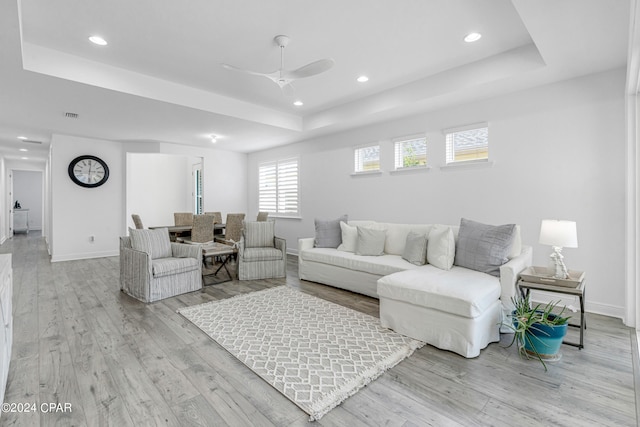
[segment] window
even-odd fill
[[[488,128],[485,123],[480,125],[473,125],[458,129],[445,131],[446,135],[446,164],[476,160],[484,160],[488,159]]]
[[[297,158],[259,164],[259,211],[262,211],[284,216],[294,216],[299,215],[299,207],[298,160]]]
[[[407,168],[422,167],[426,167],[427,163],[426,148],[426,137],[410,137],[408,138],[404,138],[394,141],[395,165],[396,170]]]
[[[376,145],[372,145],[355,148],[354,153],[354,171],[357,173],[361,172],[380,171],[380,147],[377,143]]]
[[[203,210],[203,188],[202,171],[202,167],[201,163],[192,165],[193,189],[193,203],[194,201],[193,212],[196,214],[202,214]]]

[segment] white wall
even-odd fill
[[[51,217],[52,223],[50,248],[52,261],[100,257],[117,255],[119,245],[118,238],[124,227],[124,166],[122,144],[115,142],[53,134],[51,142]],[[94,188],[81,187],[72,182],[68,174],[68,165],[75,157],[86,154],[94,155],[105,161],[109,168],[109,178],[102,186]],[[94,235],[94,242],[89,237]]]
[[[194,157],[201,157],[203,161],[203,187],[204,192],[203,199],[204,211],[219,211],[223,213],[223,221],[227,213],[248,213],[247,184],[247,154],[234,152],[212,148],[208,149],[175,145],[176,144],[161,144],[160,152],[168,154],[182,155]]]
[[[19,201],[22,209],[29,209],[29,230],[42,230],[43,220],[43,172],[37,171],[14,170],[12,174],[13,176],[13,199],[12,208],[15,201]]]
[[[493,224],[516,223],[521,224],[523,243],[534,246],[534,265],[547,265],[550,248],[537,244],[540,222],[547,218],[575,220],[578,226],[579,249],[564,249],[565,260],[570,269],[587,271],[587,310],[623,318],[625,302],[624,261],[625,169],[624,70],[616,70],[443,110],[435,111],[248,155],[249,211],[257,211],[257,169],[260,162],[298,155],[300,159],[301,207],[302,219],[277,219],[277,233],[287,239],[287,246],[295,252],[297,248],[297,237],[314,235],[313,218],[334,218],[346,212],[351,219],[371,219],[390,222],[458,224],[462,217]],[[443,129],[485,121],[489,122],[491,168],[440,168],[445,162]],[[428,139],[428,156],[431,169],[423,172],[388,174],[394,165],[391,138],[425,132]],[[383,174],[353,177],[353,146],[373,141],[381,141]]]
[[[166,157],[167,168],[175,166],[183,171],[187,183],[191,174],[191,161],[202,158],[204,179],[204,207],[207,211],[219,210],[223,212],[247,212],[246,155],[212,148],[201,148],[162,143],[122,143],[56,134],[52,136],[49,162],[43,166],[46,175],[45,186],[51,193],[45,197],[46,205],[50,206],[49,231],[45,234],[53,261],[100,257],[118,255],[120,235],[126,235],[131,213],[127,211],[127,158],[139,153],[172,154]],[[67,169],[70,161],[81,154],[94,154],[106,161],[110,170],[109,180],[103,185],[93,189],[76,186],[68,176]],[[153,177],[144,176],[144,181],[163,181],[165,175],[173,175],[173,170],[156,170]],[[191,184],[184,184],[188,189],[178,191],[184,195],[183,203],[185,210],[190,210]],[[183,159],[174,165],[174,157]],[[94,243],[90,241],[90,235],[95,237]]]
[[[135,228],[131,217],[133,213],[140,215],[144,226],[172,225],[174,221],[173,212],[193,212],[191,173],[192,163],[202,162],[199,158],[175,155],[140,153],[127,153],[127,197],[126,217],[128,226]]]

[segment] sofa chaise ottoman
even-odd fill
[[[327,284],[371,296],[380,299],[380,316],[381,324],[402,334],[424,341],[441,349],[453,351],[465,357],[476,357],[489,343],[500,341],[500,323],[512,310],[511,298],[516,295],[516,284],[519,273],[532,263],[532,249],[521,244],[519,227],[511,224],[511,244],[502,249],[503,264],[493,266],[491,274],[455,264],[457,248],[461,253],[468,243],[468,230],[489,230],[488,235],[499,229],[462,219],[463,243],[459,242],[460,226],[437,224],[407,224],[379,223],[372,221],[350,221],[341,223],[341,238],[350,238],[343,230],[359,227],[384,231],[384,249],[379,256],[360,255],[353,249],[354,243],[344,242],[336,248],[316,247],[313,238],[299,239],[299,274],[301,279]],[[424,235],[427,242],[426,263],[420,266],[406,260],[406,241],[417,234]]]

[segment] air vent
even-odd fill
[[[65,115],[65,117],[75,119],[79,118],[77,113],[70,112],[66,112]]]
[[[42,141],[30,140],[23,140],[21,141],[25,143],[38,144],[42,144]]]

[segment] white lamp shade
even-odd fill
[[[578,247],[577,236],[576,222],[572,221],[556,220],[542,220],[539,241],[540,244],[560,247],[576,248]]]

